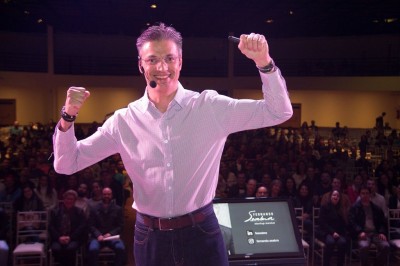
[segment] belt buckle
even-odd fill
[[[158,219],[158,227],[160,228],[157,228],[161,231],[171,231],[175,229],[169,228],[162,228],[161,224],[161,220],[169,220],[169,221],[173,219],[174,218],[167,218],[161,219],[162,218]]]

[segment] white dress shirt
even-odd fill
[[[200,93],[184,89],[180,83],[175,98],[170,103],[166,112],[162,114],[148,98],[147,93],[141,98],[129,104],[127,108],[118,110],[91,136],[78,142],[74,136],[73,126],[65,132],[60,131],[57,126],[53,137],[54,147],[54,166],[57,173],[71,174],[89,166],[115,153],[120,153],[127,172],[133,183],[134,197],[133,208],[142,213],[158,217],[173,217],[191,212],[211,202],[214,197],[218,179],[220,161],[226,139],[229,134],[240,131],[276,125],[285,121],[291,117],[293,112],[284,80],[278,68],[275,72],[267,74],[260,73],[264,100],[234,99],[219,94],[215,91],[207,90]]]

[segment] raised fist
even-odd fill
[[[76,116],[83,104],[86,99],[90,96],[90,92],[85,89],[86,88],[80,87],[70,87],[67,92],[67,95],[65,103],[65,112],[70,115],[72,116]]]

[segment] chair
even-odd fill
[[[13,252],[13,265],[37,265],[42,266],[46,265],[48,236],[48,215],[47,211],[32,211],[28,212],[17,212],[16,237],[16,246]]]
[[[398,263],[400,262],[400,231],[400,209],[389,209],[388,212],[388,240],[391,247],[393,257],[392,259]]]
[[[306,259],[306,265],[308,265],[309,261],[310,247],[309,243],[304,239],[306,234],[309,233],[304,230],[303,212],[304,213],[303,207],[299,207],[301,208],[294,208],[295,214],[296,219],[298,223],[298,227],[300,232],[303,248]]]
[[[83,245],[77,250],[75,260],[75,266],[83,266],[84,264],[84,247]],[[48,249],[49,257],[49,265],[52,266],[59,265],[59,264],[54,258],[51,248]]]
[[[319,229],[319,218],[320,208],[316,207],[313,207],[313,215],[312,219],[313,223],[312,242],[312,265],[316,265],[317,261],[316,262],[316,257],[318,257],[321,264],[322,265],[324,259],[324,255],[325,243],[317,238],[316,233]]]
[[[99,265],[113,265],[114,263],[115,251],[108,247],[103,247],[102,249],[101,247],[98,257],[99,261]]]
[[[350,264],[357,262],[361,263],[360,259],[359,258],[359,249],[357,243],[353,243],[356,241],[353,239],[351,239],[350,242],[350,247],[349,260]],[[371,244],[368,251],[369,252],[369,256],[371,260],[375,260],[377,256],[378,252],[377,248],[375,244],[371,243]]]

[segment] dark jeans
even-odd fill
[[[98,266],[98,256],[101,248],[105,247],[109,247],[111,249],[115,252],[115,256],[114,265],[117,266],[122,266],[124,262],[125,254],[125,248],[124,244],[121,240],[105,241],[100,242],[95,239],[92,239],[89,244],[88,251],[88,265]]]
[[[379,239],[378,234],[373,234],[375,235],[368,236],[366,240],[360,240],[359,239],[358,244],[360,251],[361,266],[362,265],[369,265],[369,261],[368,256],[369,250],[371,243],[375,244],[378,252],[376,262],[377,260],[377,265],[388,265],[388,257],[390,249],[390,246],[388,242]]]
[[[325,242],[326,247],[325,248],[325,252],[323,265],[325,266],[329,266],[330,265],[330,261],[334,251],[336,245],[337,253],[336,251],[337,257],[337,265],[339,266],[344,265],[345,259],[346,242],[346,238],[342,236],[336,239],[331,235],[327,235],[324,242]]]
[[[204,221],[188,227],[167,231],[163,231],[151,228],[143,224],[143,219],[140,213],[138,213],[136,219],[134,243],[134,253],[136,266],[168,266],[172,265],[189,266],[228,266],[228,261],[227,254],[218,222],[211,203],[204,208],[200,209],[207,217]]]
[[[51,245],[51,249],[56,261],[60,263],[60,265],[66,266],[75,265],[76,253],[76,252],[80,246],[80,243],[75,241],[71,241],[68,245],[62,245],[58,242],[53,242]]]

